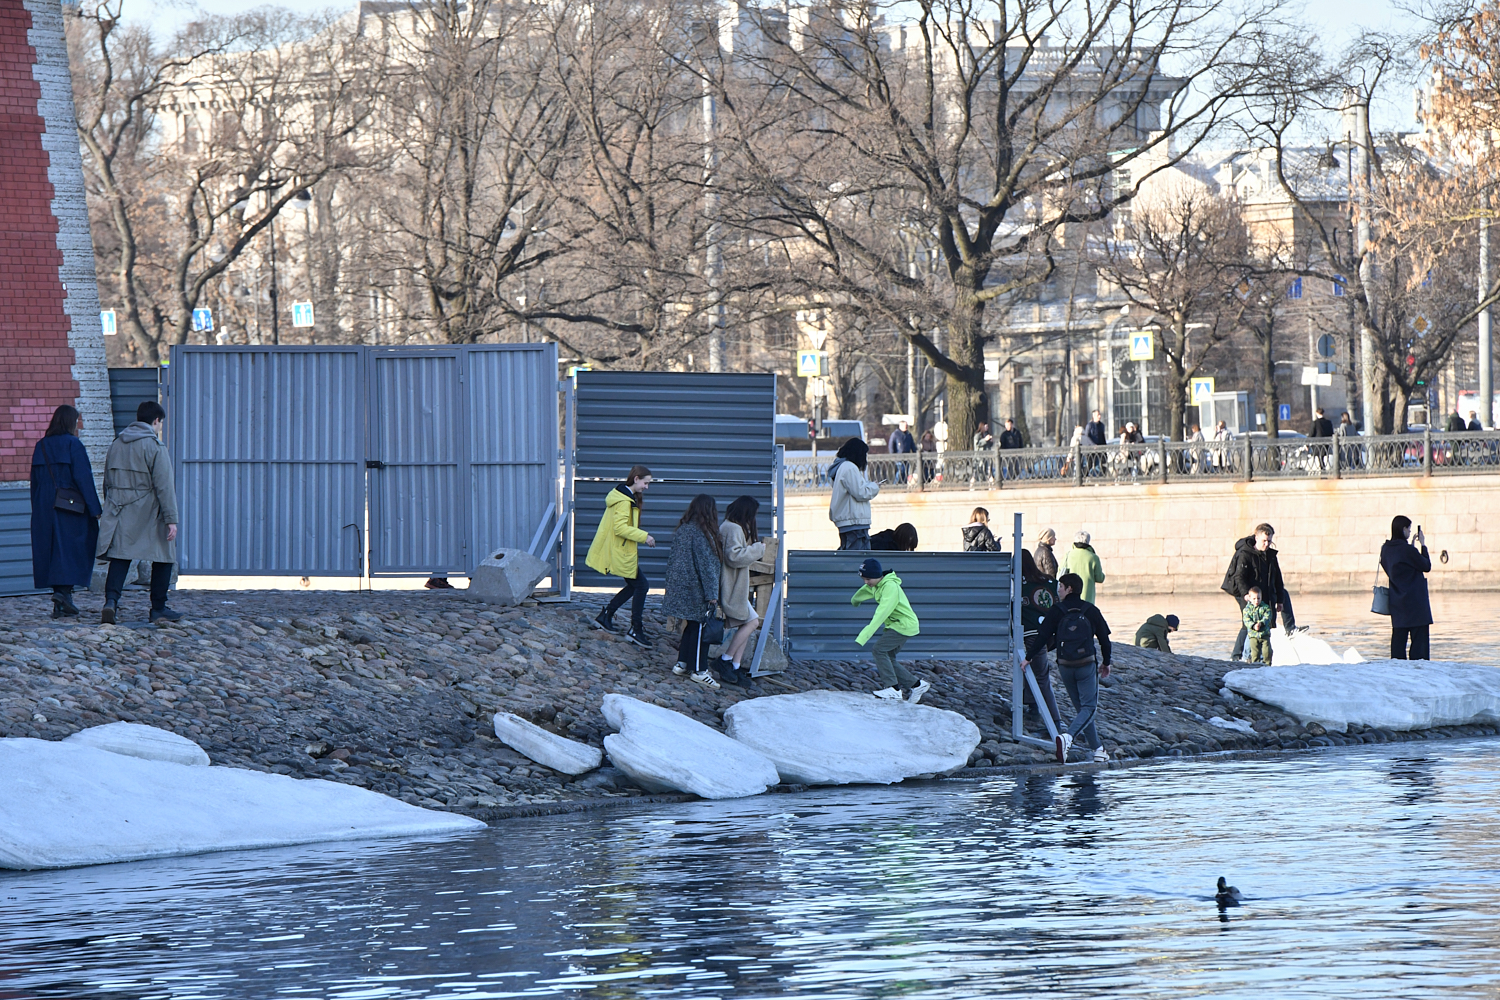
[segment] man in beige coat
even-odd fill
[[[168,453],[159,438],[166,413],[159,403],[149,400],[139,405],[136,420],[121,432],[109,448],[105,461],[103,514],[100,520],[97,558],[109,560],[101,623],[114,624],[131,560],[149,560],[152,564],[150,622],[178,621],[182,614],[166,606],[168,588],[176,559],[175,542],[179,523],[172,466]]]

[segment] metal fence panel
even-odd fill
[[[641,527],[656,538],[656,548],[639,548],[640,566],[655,585],[660,587],[673,530],[691,498],[700,492],[715,495],[722,516],[726,504],[741,495],[752,495],[762,504],[761,521],[768,535],[774,503],[774,429],[776,382],[773,374],[579,372],[576,409],[575,582],[585,587],[619,583],[588,570],[583,562],[604,510],[604,498],[635,464],[651,468],[654,481],[645,498]]]
[[[369,426],[370,496],[370,554],[372,574],[464,573],[467,569],[466,449],[461,350],[408,350],[394,348],[372,350],[370,357],[371,404]]]
[[[555,344],[485,345],[466,348],[467,435],[471,490],[469,569],[499,547],[527,549],[550,504],[556,501],[559,451],[559,411],[557,403],[557,349]]]
[[[364,514],[361,347],[272,348],[254,347],[174,347],[169,385],[172,413],[168,424],[180,512],[179,561],[183,574],[356,576],[362,571],[361,532]]]
[[[874,552],[797,550],[788,553],[788,599],[785,627],[792,659],[868,660],[870,646],[860,647],[854,641],[875,610],[874,600],[855,606],[849,601],[861,584],[858,572],[862,560],[873,555],[884,567],[895,571],[920,623],[920,633],[907,643],[901,654],[911,658],[1002,661],[1011,656],[1012,556],[1008,553],[954,552]]]
[[[159,402],[159,368],[112,368],[108,370],[114,434],[118,435],[124,428],[134,421],[137,409],[141,403],[150,400]]]
[[[30,522],[31,509],[29,488],[0,488],[0,596],[11,596],[40,593],[33,585]]]

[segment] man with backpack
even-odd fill
[[[1056,657],[1060,676],[1075,707],[1075,715],[1068,728],[1056,738],[1056,755],[1059,763],[1066,763],[1067,751],[1080,733],[1092,751],[1092,762],[1105,763],[1109,758],[1097,733],[1096,723],[1099,682],[1110,675],[1112,652],[1109,627],[1097,608],[1079,596],[1084,584],[1077,573],[1063,574],[1058,583],[1059,605],[1043,622],[1039,630],[1026,643],[1026,667],[1035,655],[1056,640]],[[1101,656],[1096,661],[1095,646],[1096,638]]]

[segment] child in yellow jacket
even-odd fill
[[[928,681],[918,679],[895,658],[908,639],[919,634],[919,622],[901,586],[900,578],[892,571],[883,569],[877,559],[865,559],[860,569],[863,585],[853,596],[850,602],[856,606],[872,598],[877,599],[877,607],[871,621],[859,634],[856,641],[863,647],[883,624],[884,630],[871,649],[883,688],[874,692],[876,697],[907,701],[915,705],[930,688]]]

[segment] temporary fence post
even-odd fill
[[[1168,459],[1169,453],[1165,437],[1158,438],[1160,461],[1160,481],[1165,484],[1168,480]]]
[[[1020,554],[1023,548],[1022,513],[1016,512],[1013,516],[1013,544],[1011,574],[1011,634],[1013,669],[1012,698],[1012,734],[1019,742],[1023,735],[1023,686],[1024,638],[1020,615],[1021,599],[1021,561]]]
[[[1423,429],[1423,475],[1430,478],[1432,474],[1432,434],[1430,426]]]
[[[785,460],[785,445],[777,445],[775,450],[774,469],[777,550],[775,576],[777,582],[773,587],[772,601],[776,602],[777,632],[778,645],[785,650],[785,604],[786,600],[788,559],[785,546],[785,495],[784,482]],[[769,632],[769,624],[764,628]]]
[[[565,380],[563,475],[563,503],[560,511],[561,545],[556,557],[560,580],[559,591],[564,600],[571,600],[574,542],[574,481],[576,469],[576,400],[577,382],[574,376]]]

